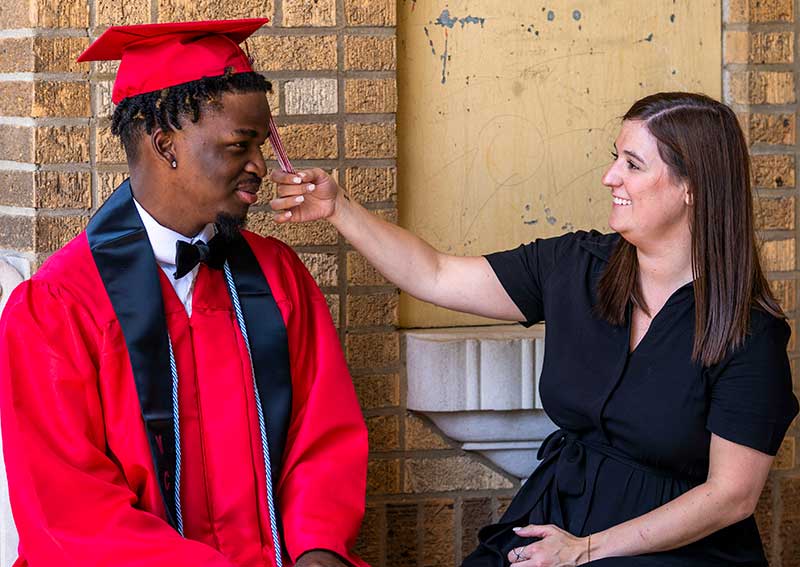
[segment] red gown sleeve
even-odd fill
[[[183,565],[210,567],[234,567],[225,557],[206,545],[182,538],[160,517],[136,508],[137,497],[127,484],[119,467],[106,450],[103,415],[98,385],[98,370],[103,362],[103,334],[84,307],[76,304],[63,292],[42,282],[25,282],[12,294],[0,322],[0,416],[12,511],[20,538],[20,552],[31,567],[70,566],[91,567],[149,565],[153,567]]]
[[[284,277],[290,278],[288,293],[291,297],[292,310],[287,322],[293,380],[293,414],[287,441],[287,451],[279,487],[279,499],[287,550],[293,562],[306,551],[320,549],[331,550],[357,567],[368,565],[351,552],[364,514],[368,449],[366,428],[337,334],[325,298],[300,260],[290,249],[285,248]]]

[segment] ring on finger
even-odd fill
[[[513,552],[515,556],[515,562],[519,561],[523,561],[527,559],[527,558],[523,556],[517,548],[513,548]],[[519,549],[523,549],[525,548],[521,548]]]

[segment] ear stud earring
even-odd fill
[[[171,165],[173,169],[177,168],[177,161],[175,160],[174,159],[171,163]]]

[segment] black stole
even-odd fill
[[[176,528],[174,499],[175,441],[173,426],[172,387],[169,363],[168,336],[157,264],[145,230],[133,201],[130,183],[126,179],[91,219],[86,231],[92,255],[121,327],[129,355],[147,436],[169,523]],[[266,279],[252,251],[243,236],[239,235],[231,247],[228,258],[245,319],[257,385],[266,421],[270,464],[275,487],[278,483],[291,412],[292,392],[288,339],[284,322]]]

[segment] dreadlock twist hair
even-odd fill
[[[224,75],[213,77],[206,77],[167,88],[126,98],[122,100],[113,113],[111,130],[113,135],[119,136],[129,161],[135,161],[137,157],[137,142],[142,133],[151,134],[156,127],[165,131],[182,129],[183,120],[187,118],[194,123],[199,121],[202,111],[208,108],[220,108],[223,93],[271,92],[271,84],[262,76],[254,72],[234,73],[229,69]]]

